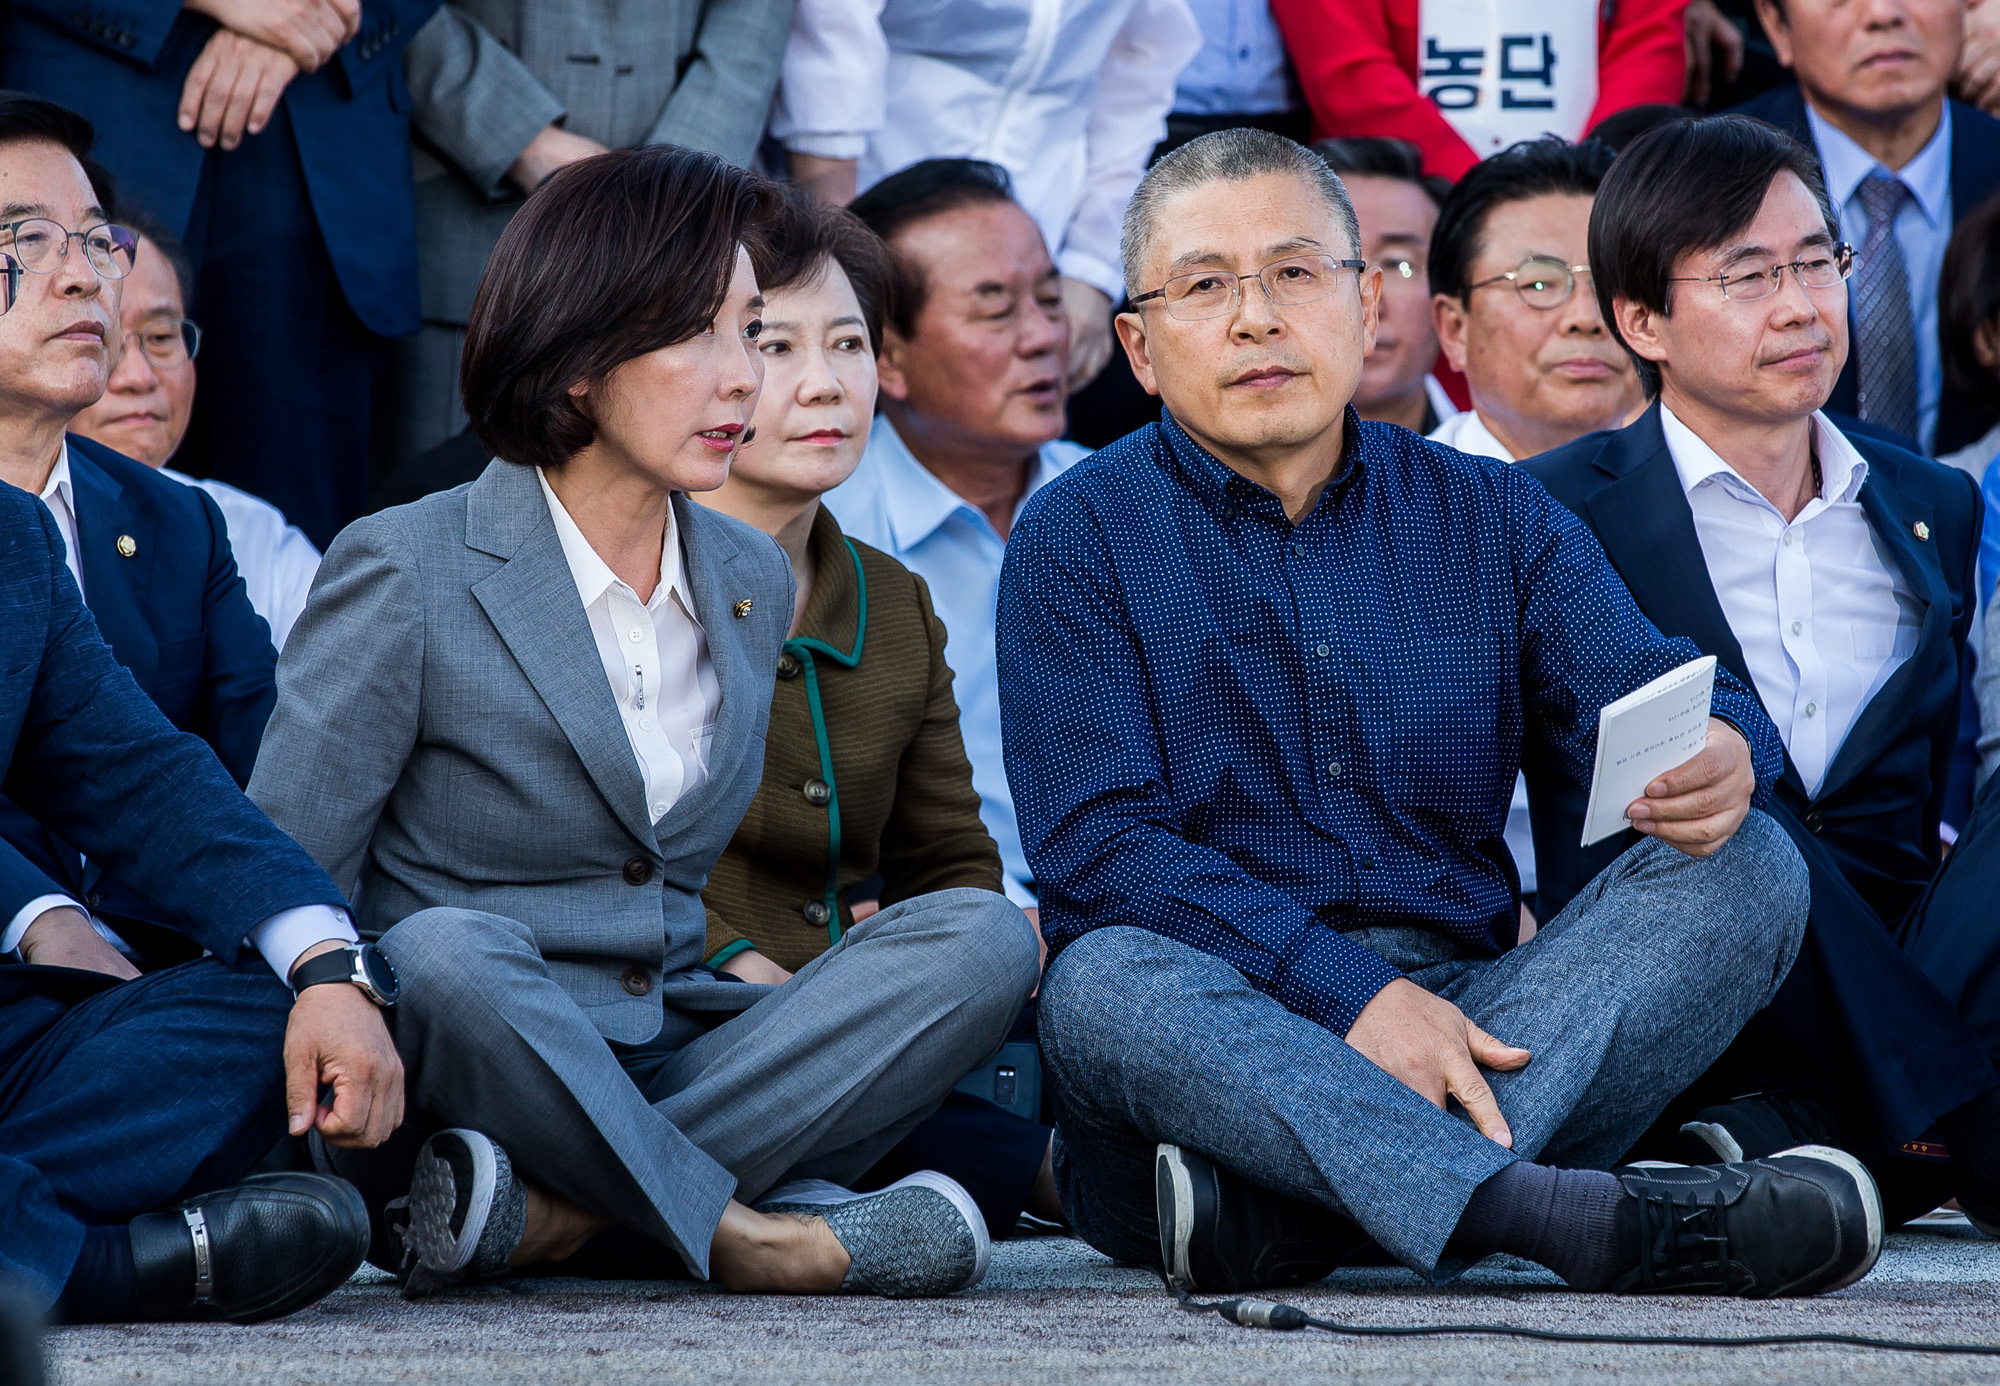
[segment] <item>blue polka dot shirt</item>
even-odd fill
[[[1051,948],[1107,924],[1144,927],[1222,958],[1291,1010],[1343,1034],[1373,995],[1399,972],[1345,931],[1408,924],[1439,931],[1473,955],[1497,955],[1517,939],[1518,878],[1502,834],[1525,738],[1587,783],[1600,707],[1699,654],[1691,640],[1665,638],[1637,608],[1590,531],[1526,472],[1357,417],[1348,411],[1343,472],[1295,528],[1275,495],[1229,470],[1166,416],[1082,462],[1033,497],[1008,542],[998,606],[998,661],[1006,766]],[[1713,708],[1750,740],[1761,804],[1782,767],[1781,742],[1753,693],[1718,669]]]

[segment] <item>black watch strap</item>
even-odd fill
[[[292,973],[291,982],[295,993],[316,985],[331,983],[349,983],[355,985],[377,1005],[386,1007],[394,1004],[396,998],[393,982],[387,995],[370,975],[365,953],[372,950],[372,945],[361,944],[327,952],[296,966]],[[386,969],[386,959],[379,964]]]

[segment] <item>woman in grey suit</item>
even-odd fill
[[[501,237],[475,304],[463,372],[468,412],[496,458],[476,482],[358,522],[335,541],[288,646],[251,796],[347,890],[402,982],[391,1025],[407,1072],[411,1121],[383,1151],[330,1157],[367,1194],[378,1219],[374,1258],[401,1273],[409,1296],[541,1261],[660,1274],[660,1247],[733,1289],[938,1295],[977,1282],[989,1245],[976,1205],[955,1183],[929,1171],[863,1198],[842,1189],[940,1103],[960,1075],[995,1051],[1037,977],[1037,943],[1021,912],[988,891],[943,891],[880,913],[781,987],[759,986],[704,968],[703,885],[758,786],[777,657],[791,616],[792,582],[784,554],[761,532],[686,501],[723,481],[760,386],[757,289],[746,248],[771,202],[764,184],[708,155],[658,148],[601,155],[552,177]]]

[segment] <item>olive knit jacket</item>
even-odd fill
[[[806,615],[780,654],[760,789],[703,891],[708,917],[708,962],[716,966],[749,947],[793,971],[830,947],[853,922],[849,890],[880,873],[882,905],[957,886],[1002,891],[999,851],[981,823],[944,651],[946,636],[923,579],[880,551],[845,537],[822,505],[809,536],[816,572]]]

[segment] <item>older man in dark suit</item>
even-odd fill
[[[419,325],[407,90],[400,52],[437,6],[435,0],[134,0],[110,7],[45,0],[10,0],[0,30],[0,80],[88,115],[104,135],[99,153],[128,200],[152,212],[186,243],[198,271],[193,315],[206,329],[202,387],[180,465],[194,474],[228,481],[276,505],[321,548],[366,505],[370,429],[385,397],[393,340]]]
[[[1771,811],[1804,855],[1811,877],[1811,920],[1799,962],[1770,1006],[1683,1105],[1680,1145],[1695,1158],[1754,1158],[1804,1139],[1845,1146],[1875,1168],[1891,1221],[1921,1213],[1953,1193],[1982,1222],[2000,1216],[2000,1074],[1970,1021],[1996,1001],[1975,983],[1991,967],[1995,931],[1962,901],[1918,907],[1939,863],[1939,816],[1958,720],[1960,675],[1972,613],[1980,509],[1969,478],[1892,445],[1841,430],[1821,412],[1847,357],[1849,248],[1843,244],[1812,154],[1785,135],[1739,116],[1662,126],[1623,153],[1597,198],[1589,254],[1603,308],[1657,403],[1632,426],[1589,436],[1522,464],[1591,526],[1643,611],[1665,634],[1688,637],[1756,691],[1786,742],[1786,759]],[[1633,839],[1630,834],[1579,850],[1587,787],[1566,762],[1532,751],[1525,757],[1543,892],[1555,908]],[[1907,952],[1913,931],[1960,945]]]

